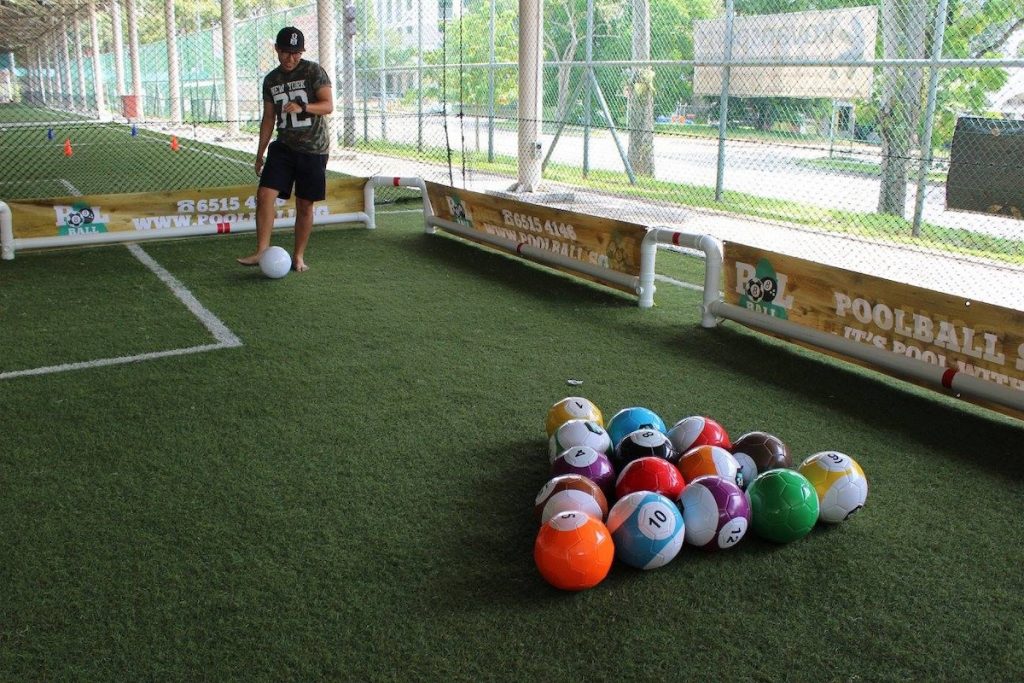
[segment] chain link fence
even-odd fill
[[[544,190],[533,197],[582,211],[698,230],[837,266],[1021,308],[1021,299],[1002,284],[1024,275],[1024,223],[1014,218],[946,209],[946,184],[955,124],[963,115],[1003,122],[1024,119],[1024,2],[1004,0],[547,0],[544,5],[543,49],[541,135]],[[38,166],[37,141],[47,119],[87,126],[135,125],[151,136],[175,135],[226,150],[197,156],[190,162],[215,175],[238,176],[239,154],[255,151],[262,77],[277,64],[272,42],[279,28],[294,24],[306,33],[308,58],[330,66],[336,100],[331,170],[354,174],[414,175],[475,189],[506,190],[519,175],[519,6],[516,0],[325,0],[313,3],[121,0],[95,3],[52,4],[45,25],[2,61],[16,77],[7,90],[20,108],[0,134],[0,148],[12,178],[0,188],[0,198],[41,192],[18,169]],[[992,176],[1016,177],[1024,166],[1019,147],[985,147],[986,155],[968,160]],[[167,189],[188,186],[192,173],[161,179]],[[0,8],[0,19],[17,29],[17,17]]]

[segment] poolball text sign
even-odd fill
[[[438,218],[463,225],[477,232],[505,239],[519,245],[528,245],[585,263],[633,276],[639,276],[641,256],[640,248],[648,228],[643,225],[545,207],[496,196],[473,192],[428,182],[427,187],[431,207]],[[598,281],[606,285],[634,293],[633,289],[572,271],[573,275]]]
[[[1024,313],[1005,308],[832,267],[739,244],[727,243],[725,249],[726,301],[765,315],[781,318],[865,344],[955,370],[1024,392]]]
[[[217,226],[219,232],[230,232],[232,223],[255,220],[255,183],[250,185],[192,189],[173,192],[157,192],[74,196],[9,202],[14,236],[18,238],[65,236],[104,232],[145,232],[176,228],[194,228],[204,226]],[[315,205],[316,215],[329,215],[362,211],[364,178],[328,179],[326,200]],[[275,218],[291,218],[295,216],[294,201],[279,200]]]

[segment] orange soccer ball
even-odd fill
[[[567,511],[555,515],[542,526],[535,542],[534,557],[537,567],[544,579],[557,588],[564,590],[576,591],[591,588],[601,582],[608,575],[614,556],[614,544],[610,533],[604,523],[585,513],[577,511]]]
[[[742,489],[744,485],[743,475],[738,462],[730,452],[718,446],[702,445],[691,449],[683,454],[677,462],[677,466],[687,484],[701,476],[718,476],[737,485]]]

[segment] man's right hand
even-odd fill
[[[261,172],[264,164],[264,160],[262,156],[257,157],[254,165],[254,169],[257,176],[261,175]]]

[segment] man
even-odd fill
[[[270,245],[277,199],[289,199],[294,184],[296,209],[292,269],[301,273],[308,270],[303,256],[312,230],[314,202],[325,199],[326,171],[329,150],[328,125],[325,117],[333,111],[332,85],[328,74],[316,63],[302,59],[304,48],[304,34],[296,27],[285,27],[278,33],[275,44],[279,66],[267,74],[262,87],[264,104],[254,171],[260,176],[256,205],[257,249],[253,254],[236,260],[246,266],[258,265],[260,256]],[[270,142],[275,126],[278,132],[276,141]]]

